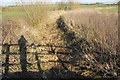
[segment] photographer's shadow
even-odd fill
[[[27,71],[27,62],[26,58],[27,58],[26,52],[27,50],[26,45],[27,41],[23,35],[21,35],[20,39],[18,41],[19,48],[20,56],[20,61],[22,72],[22,73],[26,73]]]

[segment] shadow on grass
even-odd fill
[[[47,79],[58,79],[63,78],[64,79],[75,78],[82,79],[83,77],[83,79],[87,78],[91,80],[95,80],[93,78],[89,77],[85,77],[80,75],[80,73],[79,73],[68,71],[62,68],[50,68],[52,69],[48,70],[43,74],[43,72],[25,72],[27,73],[20,72],[10,73],[6,76],[7,75],[3,74],[4,77],[2,78],[3,80],[10,79],[26,79],[24,78],[28,79],[26,78],[31,79],[38,79],[42,80]]]
[[[64,18],[63,16],[59,16],[61,17],[56,21],[58,29],[59,29],[65,34],[61,37],[64,39],[65,43],[65,45],[69,46],[69,48],[70,46],[72,50],[71,57],[71,61],[73,61],[73,65],[75,65],[81,70],[83,68],[80,66],[84,66],[84,70],[88,70],[85,72],[89,71],[93,71],[91,72],[95,74],[91,76],[109,77],[116,77],[120,76],[119,67],[120,69],[119,60],[120,62],[119,56],[120,56],[119,54],[115,55],[112,54],[111,51],[103,46],[98,42],[94,40],[89,41],[85,38],[80,38],[76,37],[75,33],[69,30],[69,28],[66,23],[65,24]],[[84,62],[84,64],[80,63],[83,62]],[[76,65],[76,61],[78,64]],[[87,68],[87,66],[89,67],[91,68]]]
[[[41,74],[40,72],[24,72],[26,73],[20,72],[16,72],[14,73],[9,73],[6,75],[7,74],[3,74],[3,79],[18,78],[38,78],[42,79]]]

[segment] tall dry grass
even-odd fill
[[[120,76],[119,70],[120,66],[119,60],[120,62],[119,55],[116,50],[118,45],[118,22],[117,15],[111,14],[104,14],[92,13],[86,14],[88,13],[81,13],[73,12],[63,16],[62,16],[58,19],[57,24],[59,29],[63,32],[64,32],[63,39],[65,40],[65,44],[68,46],[71,46],[72,50],[71,59],[70,61],[72,61],[74,66],[73,68],[78,67],[72,71],[74,72],[81,73],[82,76],[93,77],[115,77]],[[66,67],[68,67],[69,68],[67,64]],[[68,58],[70,58],[69,56]]]
[[[118,43],[118,20],[117,15],[111,14],[100,14],[94,13],[90,14],[92,13],[88,14],[87,13],[83,14],[77,14],[71,13],[73,14],[68,14],[63,18],[65,19],[63,19],[66,25],[66,29],[67,27],[69,31],[74,33],[75,36],[78,42],[81,39],[85,39],[89,42],[90,42],[94,41],[98,43],[103,47],[109,50],[111,52],[109,53],[116,54],[116,47]]]
[[[29,24],[33,27],[39,27],[39,25],[43,23],[47,18],[47,15],[49,11],[49,7],[47,5],[43,4],[32,4],[34,5],[30,5],[24,6],[24,11],[27,15],[28,19],[28,24]]]

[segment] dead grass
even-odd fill
[[[80,12],[79,10],[75,12],[70,12],[70,13],[65,15],[64,18],[65,22],[67,26],[66,26],[69,30],[70,31],[74,32],[75,36],[79,39],[83,38],[87,40],[88,41],[95,41],[101,44],[101,46],[113,52],[110,53],[116,54],[116,46],[118,41],[116,40],[118,40],[117,35],[118,35],[117,28],[118,30],[117,15],[115,14],[100,14],[96,12],[94,11],[96,10],[91,10],[91,11],[90,13],[88,9],[86,12]]]
[[[59,45],[66,45],[71,47],[73,52],[72,54],[68,55],[59,55],[56,59],[56,55],[55,57],[47,56],[47,58],[49,58],[53,60],[58,59],[58,57],[62,59],[61,60],[70,62],[72,64],[55,64],[51,63],[47,64],[40,64],[43,66],[41,66],[43,70],[51,69],[54,67],[60,68],[55,71],[59,71],[56,73],[53,69],[53,72],[61,77],[66,77],[66,76],[70,77],[74,73],[84,77],[93,77],[95,76],[100,77],[116,77],[120,75],[119,71],[118,73],[119,67],[119,56],[116,51],[116,48],[118,40],[117,36],[118,34],[117,30],[118,26],[117,19],[117,15],[113,14],[100,14],[96,11],[93,9],[86,9],[70,11],[67,13],[63,11],[55,11],[49,12],[48,7],[38,6],[39,5],[33,6],[35,5],[31,6],[25,6],[24,8],[28,16],[27,21],[26,19],[22,19],[14,20],[13,19],[6,21],[8,22],[3,22],[3,39],[5,39],[4,43],[9,43],[11,40],[11,43],[17,43],[18,39],[19,39],[20,35],[24,35],[25,37],[28,41],[28,43],[46,44]],[[68,71],[64,70],[64,69],[60,71],[61,67],[64,67],[62,66],[67,67]],[[33,69],[34,67],[36,70],[37,65],[33,65]],[[65,14],[63,16],[59,17],[59,16],[63,14]],[[48,60],[48,59],[43,59],[43,61]],[[56,19],[58,19],[56,25]],[[62,51],[60,50],[58,49],[58,51]],[[41,14],[39,13],[44,12]],[[43,50],[45,50],[44,47]]]
[[[64,43],[68,46],[71,46],[73,52],[71,55],[71,60],[69,61],[73,61],[74,66],[73,68],[75,68],[74,70],[73,72],[77,72],[82,74],[81,75],[89,77],[115,77],[119,76],[119,71],[118,73],[119,67],[119,55],[116,50],[118,43],[118,30],[117,15],[115,14],[100,14],[96,11],[92,9],[88,9],[87,11],[83,11],[83,12],[79,10],[73,11],[70,12],[65,15],[60,17],[57,21],[58,27],[62,32],[64,32],[63,38],[66,42]],[[68,67],[67,64],[66,67]]]

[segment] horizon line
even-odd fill
[[[0,4],[1,7],[5,7],[5,6],[30,5],[32,3],[32,4],[38,3],[38,2],[24,2],[22,4],[20,3],[17,4],[17,3],[11,3],[11,2],[3,2],[3,4]],[[100,3],[100,4],[117,4],[118,2],[76,2],[80,4],[96,4],[96,3]],[[42,3],[42,4],[59,4],[60,2],[39,2],[39,3]],[[64,3],[67,3],[67,2],[64,2]],[[30,4],[27,4],[30,3]],[[24,3],[24,4],[23,4]]]

